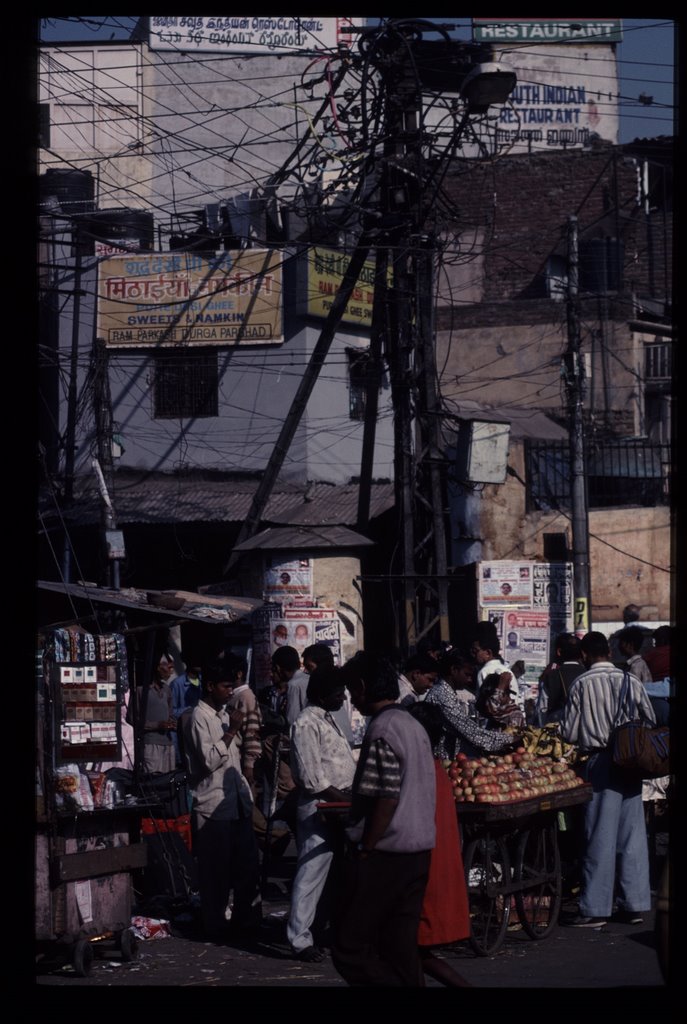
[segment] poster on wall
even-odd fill
[[[254,612],[251,619],[252,629],[252,666],[253,680],[256,691],[271,684],[271,657],[273,649],[271,640],[273,628],[272,624],[281,614],[281,606],[275,604],[271,605],[267,604]]]
[[[548,612],[538,612],[519,609],[502,612],[502,655],[509,665],[522,660],[526,672],[520,681],[530,684],[530,688],[524,696],[536,698],[539,677],[548,663],[550,632],[550,620]],[[531,684],[535,685],[532,693]]]
[[[528,607],[532,606],[532,564],[513,561],[481,562],[479,569],[479,602],[481,606],[487,608],[495,606],[511,606],[516,605]]]
[[[324,644],[332,649],[335,665],[341,664],[341,624],[335,609],[294,607],[285,608],[282,622],[287,626],[287,634],[290,638],[289,642],[301,653],[305,647],[316,644]]]
[[[285,560],[273,557],[269,562],[265,570],[263,590],[263,596],[264,600],[275,602],[285,606],[307,599],[311,604],[313,591],[312,584],[312,563],[310,559]]]
[[[526,698],[536,699],[539,676],[549,662],[557,633],[573,630],[573,583],[571,563],[545,563],[504,560],[484,562],[478,565],[478,610],[480,619],[494,622],[500,640],[502,657],[511,665],[519,661],[523,662],[525,671],[520,681]]]
[[[571,563],[534,563],[532,567],[533,577],[533,596],[532,605],[534,609],[546,610],[550,616],[551,632],[571,631],[573,626],[573,568]]]

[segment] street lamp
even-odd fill
[[[515,73],[494,62],[476,64],[465,77],[460,88],[460,94],[466,103],[469,113],[479,114],[485,113],[490,105],[499,105],[505,103],[516,84],[517,79]]]

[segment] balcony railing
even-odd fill
[[[596,442],[588,447],[585,467],[588,508],[640,506],[651,507],[668,504],[670,500],[671,453],[669,444],[654,444],[642,438],[618,441]],[[571,509],[571,472],[570,449],[567,442],[539,442],[529,441],[526,448],[527,471],[527,498],[528,510]]]

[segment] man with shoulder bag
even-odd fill
[[[582,881],[578,915],[570,924],[576,927],[600,928],[612,914],[617,865],[620,894],[616,919],[634,925],[642,922],[642,913],[651,908],[648,846],[641,792],[641,777],[625,773],[613,763],[612,744],[614,729],[625,722],[639,720],[651,726],[655,724],[655,715],[643,684],[633,676],[616,668],[610,660],[608,641],[601,632],[590,632],[581,640],[580,653],[586,669],[572,684],[562,719],[562,735],[565,740],[576,744],[587,759],[584,765],[584,777],[593,787],[593,796],[585,808],[585,846],[582,862]]]

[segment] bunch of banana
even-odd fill
[[[564,741],[561,736],[558,723],[550,723],[542,727],[536,727],[528,724],[522,732],[522,744],[527,752],[542,756],[550,756],[558,760],[562,759],[571,760],[576,751],[575,746]]]

